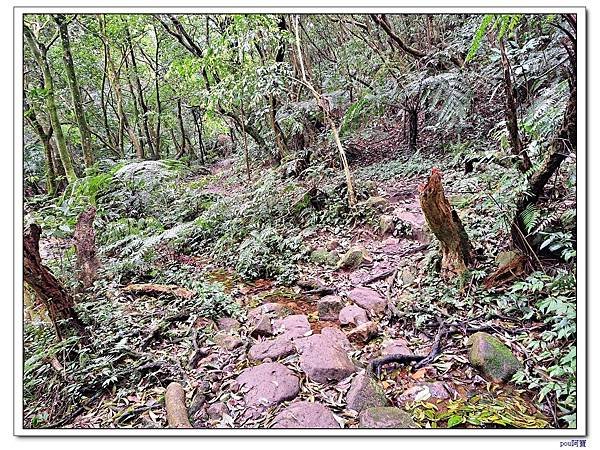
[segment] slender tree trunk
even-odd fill
[[[117,108],[117,113],[119,117],[121,125],[121,129],[124,129],[127,134],[137,156],[138,157],[143,159],[143,151],[135,131],[130,125],[124,110],[124,102],[120,84],[120,79],[110,52],[110,44],[106,32],[106,28],[105,17],[102,15],[98,15],[98,19],[105,49],[108,73],[108,79],[113,91]]]
[[[159,39],[158,30],[156,26],[154,26],[154,30],[156,42],[155,57],[155,80],[156,102],[157,107],[156,116],[156,123],[155,140],[156,144],[155,151],[155,159],[160,159],[161,155],[160,153],[161,129],[161,117],[162,109],[160,97],[159,80],[160,73],[159,70],[159,55],[160,43]]]
[[[91,168],[94,163],[94,157],[91,144],[91,137],[85,114],[81,97],[81,93],[75,72],[71,50],[70,39],[66,19],[63,14],[58,14],[53,16],[58,26],[63,49],[63,59],[67,76],[67,80],[70,88],[72,101],[78,126],[80,131],[81,141],[84,161],[86,168]]]
[[[181,151],[182,155],[186,154],[187,146],[187,142],[185,129],[184,124],[182,109],[182,103],[180,97],[177,101],[178,117],[179,124],[181,137],[181,148],[180,153]]]
[[[134,49],[128,26],[125,28],[126,34],[126,38],[128,43],[131,62],[131,73],[138,100],[142,114],[142,120],[143,132],[146,137],[151,155],[156,155],[154,144],[150,131],[150,127],[148,121],[149,108],[146,102],[138,73],[138,68]]]
[[[140,136],[144,136],[142,128],[138,106],[138,101],[136,97],[136,92],[133,85],[132,78],[131,69],[129,65],[128,58],[125,58],[125,64],[127,72],[127,80],[128,84],[133,100],[132,104],[133,110],[133,114],[134,126]],[[136,157],[140,159],[144,159],[145,155],[144,144],[143,139],[140,139],[140,152],[136,153]]]
[[[65,289],[42,262],[39,252],[39,241],[42,229],[36,224],[32,224],[24,235],[24,259],[23,274],[24,280],[33,290],[39,300],[43,303],[54,326],[58,337],[62,340],[69,332],[85,336],[85,327],[75,312],[73,298]]]
[[[501,53],[505,90],[506,103],[505,112],[505,117],[512,154],[519,158],[518,167],[521,172],[527,172],[531,167],[531,162],[525,148],[523,146],[518,127],[517,111],[514,88],[512,82],[512,73],[510,63],[507,56],[503,40],[499,38],[499,46]]]
[[[321,110],[323,111],[325,120],[332,132],[339,154],[346,180],[348,195],[348,203],[350,207],[354,207],[357,202],[354,186],[345,151],[341,143],[336,125],[331,118],[326,102],[322,97],[315,89],[310,82],[307,77],[301,49],[299,33],[299,18],[297,15],[295,21],[295,37],[297,54],[304,84],[309,88]]]
[[[198,111],[197,107],[192,107],[192,113],[194,120],[197,132],[198,138],[198,144],[200,155],[201,164],[205,164],[205,149],[203,139],[203,128],[202,119],[203,113]]]
[[[77,177],[70,154],[67,148],[65,139],[58,114],[54,94],[53,81],[46,55],[47,49],[36,41],[30,29],[25,26],[24,33],[28,44],[39,66],[43,73],[44,85],[46,92],[46,105],[58,146],[60,158],[65,171],[68,182],[71,183],[78,179]]]
[[[25,117],[38,136],[43,145],[46,165],[45,171],[46,185],[46,192],[50,197],[54,197],[57,192],[57,184],[51,145],[50,143],[53,130],[51,126],[49,128],[46,132],[38,119],[34,109],[25,104]]]
[[[471,259],[472,249],[467,235],[458,215],[452,208],[444,193],[439,170],[434,168],[427,183],[421,188],[420,197],[420,204],[429,228],[440,242],[442,253],[442,277],[451,278],[462,273],[466,270]]]

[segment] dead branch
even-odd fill
[[[165,395],[165,405],[166,407],[168,424],[170,428],[193,428],[188,417],[188,412],[185,403],[185,392],[181,384],[172,381],[168,386]]]

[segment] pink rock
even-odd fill
[[[291,338],[301,337],[312,330],[311,328],[306,315],[291,315],[281,319],[273,320],[273,327],[275,332],[282,332],[286,337]]]
[[[214,420],[217,419],[221,418],[223,415],[228,413],[229,411],[226,405],[222,402],[218,402],[209,406],[206,411],[209,417],[210,418]]]
[[[276,416],[272,428],[340,428],[339,424],[335,419],[332,412],[322,404],[318,403],[313,403],[305,401],[299,401],[291,404]]]
[[[329,339],[334,346],[338,346],[343,349],[347,351],[351,351],[352,347],[347,337],[344,332],[337,328],[333,327],[326,327],[321,330],[321,335],[325,338]]]
[[[355,325],[359,325],[368,321],[367,313],[364,309],[356,305],[351,305],[343,307],[339,314],[339,321],[342,325],[346,325],[350,324]]]
[[[376,335],[378,331],[378,327],[377,323],[372,321],[367,322],[363,323],[358,326],[350,331],[347,336],[348,339],[353,342],[359,342],[366,343]]]
[[[341,297],[334,295],[327,295],[318,300],[317,305],[319,315],[319,319],[324,320],[337,320],[340,311],[344,305]]]
[[[294,375],[292,371],[280,363],[265,363],[260,365],[248,368],[241,373],[236,380],[236,384],[244,394],[244,400],[246,404],[246,408],[245,415],[256,418],[268,408],[287,400],[295,398],[299,392],[300,388],[298,377]]]
[[[266,340],[257,343],[251,347],[248,353],[249,359],[256,361],[263,360],[267,358],[274,360],[293,354],[295,352],[295,348],[290,338],[286,336],[280,336],[274,339]]]
[[[418,427],[407,412],[398,408],[392,407],[373,407],[367,409],[360,413],[359,418],[359,428],[394,428],[398,429],[411,428],[418,428]]]
[[[351,290],[348,294],[348,298],[361,307],[372,313],[377,314],[384,313],[387,303],[386,299],[382,297],[379,293],[371,289],[363,287],[358,287]]]
[[[356,368],[350,359],[345,349],[338,343],[333,340],[330,336],[320,334],[294,340],[294,342],[300,355],[300,366],[310,379],[319,383],[326,383],[332,381],[339,381],[347,377],[356,371]]]
[[[377,381],[371,378],[363,372],[354,378],[346,396],[347,407],[358,412],[370,407],[385,406],[389,404],[384,391]]]
[[[408,349],[406,340],[402,339],[395,339],[383,343],[383,348],[381,352],[382,355],[390,355],[394,354],[409,355],[414,354]]]
[[[259,336],[272,336],[273,332],[271,320],[268,314],[261,314],[260,316],[252,317],[249,321],[252,327],[250,335],[255,338]]]
[[[240,323],[235,319],[228,317],[223,317],[219,319],[218,318],[217,325],[218,329],[222,331],[228,331],[226,332],[236,331],[240,328]]]
[[[413,401],[417,398],[415,397],[424,395],[426,396],[425,400],[428,398],[440,399],[444,400],[450,398],[450,393],[444,382],[437,381],[430,383],[420,383],[407,389],[397,398],[398,404],[402,405],[409,401]]]
[[[282,305],[278,303],[266,303],[252,309],[248,313],[248,319],[259,317],[258,316],[265,314],[272,316],[283,317],[285,314],[287,309]]]

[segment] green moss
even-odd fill
[[[515,372],[521,368],[521,364],[508,347],[495,337],[487,333],[479,332],[473,335],[469,338],[468,343],[471,347],[469,354],[470,361],[474,366],[478,368],[488,377],[497,382],[508,380]]]

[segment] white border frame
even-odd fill
[[[587,286],[587,170],[586,158],[587,152],[587,79],[586,75],[587,57],[587,42],[586,9],[580,6],[556,7],[521,6],[485,7],[466,6],[462,7],[404,7],[378,6],[360,7],[320,7],[312,6],[284,7],[272,6],[250,7],[228,6],[147,7],[133,6],[67,6],[63,7],[43,6],[15,6],[13,10],[13,32],[14,39],[13,56],[14,82],[13,141],[15,182],[14,187],[14,246],[13,250],[14,270],[14,310],[13,330],[14,340],[13,357],[14,365],[13,386],[14,392],[13,433],[18,436],[292,436],[336,436],[340,437],[363,436],[507,437],[512,436],[529,437],[582,437],[587,435],[587,335],[587,318],[588,310],[586,302]],[[228,13],[293,13],[308,14],[331,13],[349,13],[364,14],[375,12],[395,14],[402,13],[420,14],[425,13],[465,13],[472,14],[521,12],[526,14],[547,13],[577,13],[577,56],[578,103],[577,196],[577,233],[580,237],[577,246],[577,329],[580,339],[577,343],[577,429],[516,430],[467,429],[343,429],[339,430],[295,429],[282,430],[270,429],[34,429],[23,428],[23,399],[22,390],[23,340],[22,255],[20,251],[23,242],[22,183],[23,179],[22,126],[23,121],[22,104],[22,75],[23,43],[22,16],[29,13],[49,13],[58,11],[69,13],[155,13],[164,12],[205,14]]]

